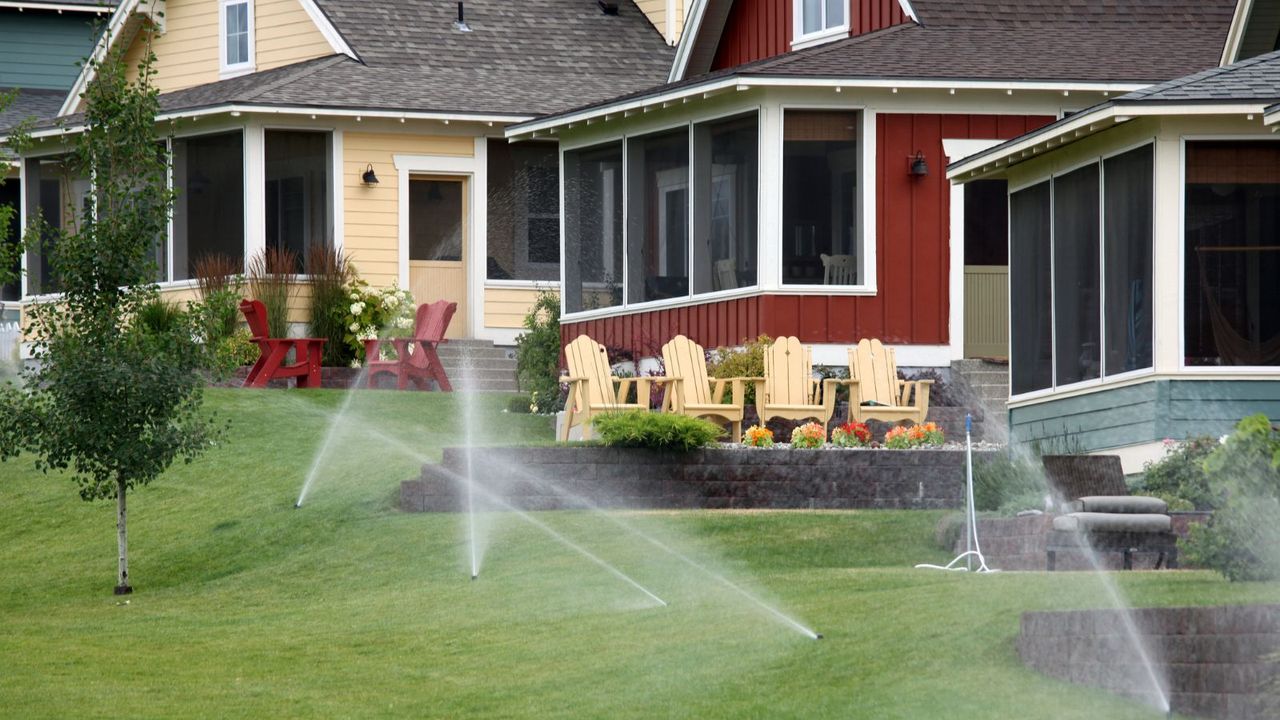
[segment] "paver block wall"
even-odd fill
[[[706,449],[685,453],[598,447],[548,447],[544,448],[476,448],[471,454],[472,469],[478,484],[515,508],[536,510],[589,507],[670,508],[792,508],[837,509],[872,508],[937,509],[963,507],[965,454],[955,450],[878,451],[872,450]],[[411,511],[458,511],[464,506],[466,452],[459,448],[446,448],[440,464],[424,466],[421,478],[402,482],[400,506]],[[986,453],[974,452],[976,464]]]
[[[1161,678],[1173,711],[1201,717],[1249,720],[1280,717],[1280,699],[1275,694],[1277,664],[1266,658],[1280,650],[1280,605],[1133,609],[1133,621],[1149,652],[1157,678]],[[1132,643],[1125,634],[1122,613],[1114,610],[1023,613],[1017,646],[1022,662],[1033,670],[1064,681],[1096,687],[1152,703],[1151,680]]]

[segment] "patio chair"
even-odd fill
[[[929,397],[932,380],[905,381],[899,378],[893,348],[885,348],[878,339],[864,339],[848,351],[848,358],[850,378],[859,380],[857,398],[851,394],[848,417],[850,421],[878,420],[888,422],[912,421],[919,424],[925,421],[929,408]]]
[[[797,337],[779,337],[764,353],[765,378],[751,378],[755,385],[756,402],[759,421],[762,425],[774,417],[793,420],[815,419],[826,426],[834,412],[837,387],[843,385],[850,387],[851,396],[857,397],[857,380],[828,379],[820,381],[813,378],[811,348],[802,345]]]
[[[668,411],[692,417],[714,418],[731,424],[732,441],[736,443],[741,440],[746,378],[714,379],[714,389],[707,373],[705,349],[683,335],[678,335],[663,346],[662,355],[669,383],[663,405]],[[732,391],[729,404],[723,401],[726,388]]]
[[[857,285],[856,256],[852,255],[837,255],[819,254],[824,270],[824,285]]]
[[[440,300],[433,303],[420,305],[417,309],[413,335],[407,338],[374,339],[365,341],[365,353],[367,372],[366,387],[376,387],[376,377],[388,373],[395,377],[397,390],[406,390],[411,382],[422,390],[430,390],[433,380],[443,392],[452,392],[452,386],[436,351],[438,345],[447,341],[444,337],[450,322],[457,309],[457,303],[445,300]],[[381,348],[388,343],[394,348],[396,356],[395,360],[381,360]]]
[[[244,387],[265,388],[271,380],[295,377],[298,388],[319,387],[321,383],[321,367],[324,338],[274,338],[270,337],[265,305],[259,300],[242,300],[239,307],[245,317],[252,336],[251,340],[258,346],[260,354],[243,383]],[[286,364],[290,351],[294,351],[295,363]]]
[[[590,439],[592,418],[601,413],[641,409],[649,410],[650,386],[653,381],[666,379],[649,377],[619,378],[613,375],[604,347],[586,335],[580,335],[566,346],[564,350],[569,375],[560,377],[560,381],[569,385],[561,441],[568,441],[571,427],[581,425],[583,439]],[[636,387],[636,402],[628,402],[632,385]]]

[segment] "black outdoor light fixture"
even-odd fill
[[[362,182],[366,185],[371,186],[379,183],[378,179],[371,163],[370,163],[362,176]]]
[[[922,151],[917,150],[911,163],[909,172],[913,176],[921,177],[928,175],[929,169]]]

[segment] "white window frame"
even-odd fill
[[[220,75],[221,80],[252,73],[256,70],[256,33],[255,10],[253,0],[219,0],[219,21],[218,44]],[[248,56],[246,61],[238,63],[228,63],[228,41],[227,14],[229,8],[239,5],[245,5],[247,9],[247,38]]]
[[[843,16],[842,21],[838,24],[830,25],[826,16],[826,0],[821,1],[821,29],[810,33],[804,33],[804,0],[793,0],[793,27],[794,35],[791,45],[791,50],[797,50],[822,44],[843,37],[848,37],[850,30],[850,10],[849,3],[842,0]]]

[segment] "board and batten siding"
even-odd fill
[[[399,282],[399,210],[398,203],[399,177],[393,161],[394,155],[439,155],[465,157],[473,157],[475,141],[471,136],[426,136],[396,133],[357,133],[348,131],[343,134],[343,159],[342,178],[345,216],[344,221],[344,248],[362,277],[375,287],[385,287]],[[362,175],[371,163],[380,182],[372,188],[363,184]]]
[[[1010,408],[1009,415],[1011,438],[1021,444],[1039,443],[1045,451],[1078,449],[1087,452],[1113,449],[1160,441],[1166,438],[1181,440],[1191,436],[1219,436],[1230,432],[1239,420],[1249,415],[1262,413],[1273,419],[1280,419],[1280,380],[1157,379],[1149,381]]]
[[[744,63],[776,56],[790,51],[794,37],[793,0],[736,0],[726,20],[723,32],[712,63],[712,70],[734,67]],[[849,24],[851,36],[872,32],[909,21],[898,0],[849,0]]]
[[[220,80],[219,43],[219,0],[166,0],[165,34],[150,36],[151,47],[156,56],[155,69],[155,85],[162,94]],[[297,0],[257,0],[254,4],[256,70],[261,71],[333,54],[333,50]],[[132,78],[146,48],[148,33],[138,33],[125,57]]]
[[[484,312],[483,319],[485,328],[518,329],[522,328],[524,319],[536,301],[539,290],[532,288],[486,287],[484,291]]]
[[[96,35],[93,27],[98,18],[94,14],[74,12],[62,14],[29,10],[20,13],[16,9],[0,8],[0,87],[7,88],[66,90],[73,85],[79,73],[79,62],[92,51]]]

